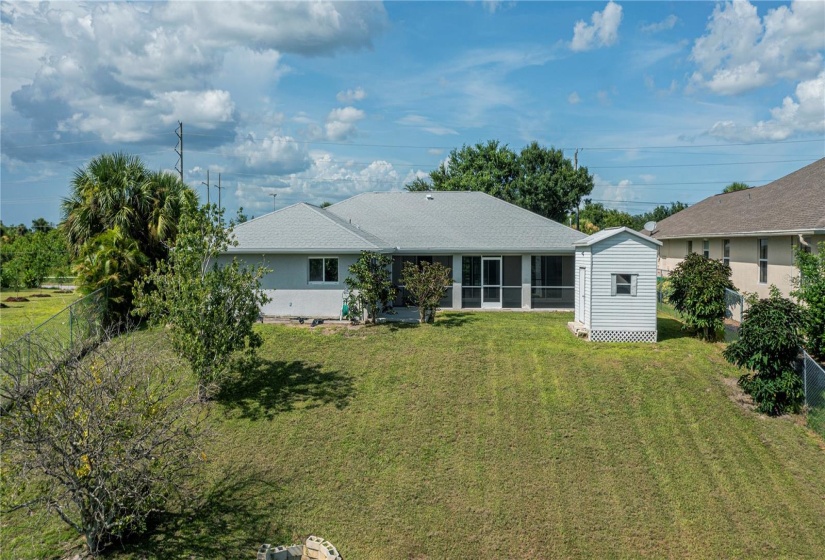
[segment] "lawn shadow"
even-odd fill
[[[658,326],[658,341],[661,342],[668,340],[690,337],[693,336],[691,332],[683,329],[682,327],[683,323],[673,318],[668,318],[659,316],[657,324]]]
[[[216,482],[202,490],[202,494],[194,498],[178,512],[164,512],[150,519],[148,534],[130,539],[107,550],[108,555],[122,551],[146,558],[228,558],[247,551],[252,555],[261,542],[288,543],[293,531],[276,522],[279,511],[283,511],[289,504],[279,503],[279,496],[283,499],[281,488],[269,481],[261,466],[245,464],[233,466],[231,472],[227,470]]]
[[[299,403],[302,409],[311,408],[327,404],[334,404],[338,409],[345,408],[354,393],[354,385],[352,376],[342,371],[323,369],[317,365],[312,365],[302,361],[273,361],[257,357],[238,368],[222,385],[216,400],[230,411],[237,411],[242,418],[257,420],[271,418],[276,414],[293,410]]]
[[[478,320],[477,314],[472,313],[451,313],[447,314],[443,314],[437,315],[433,326],[447,328],[452,328],[461,327]]]

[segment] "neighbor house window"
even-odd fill
[[[637,275],[633,274],[612,274],[612,295],[627,295],[636,296],[636,291]]]
[[[759,238],[758,243],[759,283],[763,284],[767,283],[768,261],[768,238]]]
[[[309,258],[309,281],[323,283],[338,283],[338,258],[332,257],[333,258],[326,257],[324,258]]]
[[[688,240],[690,241],[687,241],[687,255],[690,255],[692,252],[693,254],[693,244],[692,240]]]
[[[722,242],[723,246],[723,264],[730,266],[730,240],[725,238]]]
[[[710,244],[709,240],[704,240],[703,243],[703,253],[704,257],[709,258],[710,256]]]

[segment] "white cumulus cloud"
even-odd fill
[[[618,29],[622,19],[622,7],[611,0],[602,11],[593,12],[590,25],[583,20],[577,21],[574,27],[574,34],[569,48],[574,51],[585,51],[600,47],[613,45],[618,39]]]
[[[574,91],[568,95],[567,99],[569,103],[575,105],[580,103],[581,99],[578,93]]]
[[[721,95],[736,95],[774,83],[781,79],[800,80],[816,76],[823,66],[822,51],[825,47],[825,2],[794,1],[790,5],[771,9],[761,19],[756,7],[746,0],[736,0],[716,6],[707,26],[707,33],[695,41],[691,55],[698,68],[691,77],[693,83]]]
[[[365,90],[361,87],[357,87],[357,88],[339,92],[336,96],[337,100],[342,103],[350,103],[362,100],[366,98],[366,94]]]
[[[330,140],[336,141],[345,139],[353,135],[356,131],[356,123],[365,117],[365,112],[354,107],[348,106],[348,107],[332,109],[326,118],[325,129],[326,137]]]
[[[641,31],[645,33],[657,33],[668,30],[672,29],[678,21],[678,17],[672,14],[668,16],[668,17],[661,21],[641,26]]]
[[[825,134],[825,71],[822,71],[816,78],[800,82],[796,87],[795,96],[786,96],[781,105],[770,110],[771,118],[754,124],[740,124],[730,120],[716,122],[709,131],[711,135],[731,141],[742,141],[746,142],[763,140],[778,141],[784,140],[797,133],[810,133]]]

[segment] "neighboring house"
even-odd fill
[[[261,310],[265,315],[334,317],[340,314],[348,269],[364,250],[393,256],[392,281],[399,287],[396,305],[404,305],[406,297],[400,279],[403,262],[440,262],[452,270],[452,281],[442,301],[443,308],[561,308],[572,309],[574,305],[574,242],[586,237],[579,232],[489,195],[477,192],[378,192],[361,194],[323,209],[309,204],[299,203],[236,226],[234,233],[238,242],[222,259],[238,256],[250,263],[263,263],[273,271],[263,279],[263,286],[273,300]]]
[[[710,197],[658,223],[649,235],[663,243],[659,253],[659,267],[665,276],[680,263],[688,253],[695,252],[728,263],[732,270],[732,281],[739,292],[757,293],[761,297],[769,296],[769,285],[776,285],[786,297],[793,288],[792,280],[798,273],[794,265],[794,250],[801,245],[804,250],[818,252],[818,242],[825,241],[825,157],[797,171],[764,186]]]
[[[600,342],[657,342],[657,254],[662,242],[625,227],[619,227],[602,230],[584,239],[574,242],[576,274],[575,285],[575,321],[569,325],[577,334],[586,334],[589,340]]]

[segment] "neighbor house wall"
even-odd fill
[[[721,260],[723,256],[723,239],[730,239],[730,263],[732,274],[731,279],[738,292],[756,293],[761,297],[768,297],[770,285],[775,285],[784,296],[788,296],[793,288],[793,279],[799,274],[794,264],[794,252],[799,243],[798,235],[785,235],[783,236],[765,236],[768,240],[768,259],[767,282],[759,283],[758,251],[759,253],[758,236],[722,238],[710,238],[710,259]],[[665,275],[672,271],[686,256],[688,239],[664,240],[660,251],[658,266]],[[825,241],[824,235],[806,237],[814,253],[818,252],[818,243]],[[704,238],[693,238],[693,252],[702,253]]]
[[[339,317],[342,306],[342,296],[347,287],[344,281],[348,275],[348,268],[358,260],[358,255],[301,255],[268,254],[264,255],[236,255],[239,260],[250,265],[262,265],[272,270],[262,278],[261,284],[266,294],[272,299],[262,307],[262,314],[271,316]],[[338,281],[333,283],[309,283],[309,257],[338,257]],[[231,260],[230,256],[222,255],[219,259],[219,263]]]
[[[590,312],[590,323],[589,327],[591,331],[657,331],[656,267],[657,261],[657,249],[646,242],[641,241],[629,233],[621,233],[592,245],[591,283]],[[612,274],[629,274],[636,275],[636,295],[612,295]]]

